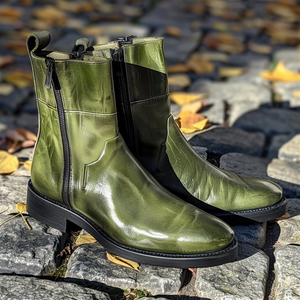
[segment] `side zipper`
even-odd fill
[[[62,190],[62,197],[63,201],[66,206],[71,206],[70,201],[69,191],[71,168],[71,156],[70,149],[67,132],[66,123],[62,98],[61,92],[61,88],[56,72],[55,60],[52,58],[46,58],[45,62],[46,62],[47,69],[45,85],[46,88],[49,89],[53,88],[54,96],[56,101],[58,118],[59,119],[60,129],[62,140],[63,147],[64,165],[63,175]]]
[[[124,111],[124,117],[126,125],[126,134],[125,138],[127,145],[134,155],[136,151],[134,139],[134,128],[131,109],[131,106],[128,93],[128,89],[125,64],[124,57],[124,50],[121,45],[128,44],[132,44],[132,39],[136,36],[131,36],[126,38],[119,38],[118,40],[119,48],[115,50],[112,50],[112,57],[113,61],[118,62],[115,65],[115,73],[118,79],[118,88],[120,92],[122,106]],[[118,99],[115,100],[118,101]]]

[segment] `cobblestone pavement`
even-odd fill
[[[72,239],[79,231],[67,235],[26,216],[33,230],[28,230],[22,218],[15,218],[0,227],[0,299],[135,299],[140,292],[123,293],[132,289],[146,290],[144,299],[152,299],[151,294],[157,299],[248,300],[279,300],[300,298],[300,99],[300,81],[288,82],[270,82],[260,76],[261,71],[274,67],[277,62],[283,62],[290,71],[298,72],[300,68],[300,7],[296,1],[233,1],[215,0],[183,1],[125,0],[115,1],[14,0],[1,2],[0,11],[0,140],[4,137],[7,129],[23,127],[37,134],[38,123],[34,91],[26,72],[30,72],[30,65],[25,46],[25,39],[32,31],[49,30],[52,36],[51,49],[70,52],[77,37],[87,36],[92,43],[100,43],[123,36],[163,36],[165,40],[165,54],[169,68],[170,90],[206,94],[207,105],[203,114],[207,116],[215,126],[203,133],[187,137],[197,152],[211,162],[229,171],[273,180],[281,186],[288,201],[288,217],[273,222],[234,227],[240,246],[239,255],[236,261],[216,267],[197,269],[194,274],[189,270],[156,267],[145,265],[140,265],[140,272],[114,264],[107,260],[104,249],[97,243],[72,247]],[[30,173],[22,166],[13,175],[0,175],[0,223],[16,213],[15,204],[21,202],[26,203],[26,188]],[[29,148],[16,153],[22,159],[31,159],[33,150]],[[198,63],[196,67],[188,62],[191,56],[198,57]],[[171,109],[176,116],[180,108],[174,102]]]

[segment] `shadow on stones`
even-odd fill
[[[153,299],[164,298],[170,300],[213,300],[210,298],[203,298],[194,296],[180,295],[158,295],[152,298],[155,298]]]

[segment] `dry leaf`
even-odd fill
[[[172,75],[168,77],[168,82],[170,86],[176,86],[184,88],[189,86],[191,84],[191,80],[190,80],[189,76],[188,76],[184,74],[175,74],[177,75]]]
[[[243,43],[234,36],[226,33],[220,33],[216,34],[210,34],[206,35],[204,39],[204,43],[207,47],[221,51],[233,54],[238,54],[244,52],[245,49]]]
[[[263,71],[261,74],[262,77],[270,81],[278,81],[287,82],[300,81],[300,73],[296,73],[285,68],[284,64],[283,62],[279,62],[273,71]]]
[[[29,171],[31,171],[32,161],[25,161],[24,163],[24,167]]]
[[[8,19],[12,21],[19,21],[22,17],[22,10],[15,8],[11,6],[0,7],[0,20],[3,19]]]
[[[199,14],[203,13],[205,10],[205,5],[200,4],[196,4],[194,5],[187,5],[183,7],[182,8],[181,10],[185,12]]]
[[[188,269],[192,274],[194,276],[196,274],[197,268],[188,268]]]
[[[182,105],[187,104],[193,102],[197,100],[200,100],[206,97],[206,95],[205,94],[195,93],[177,92],[171,92],[170,95],[170,99],[174,102],[179,105]]]
[[[202,106],[202,102],[201,101],[197,101],[195,102],[194,102],[183,105],[180,112],[189,111],[192,113],[196,113],[200,110]]]
[[[137,263],[133,261],[126,259],[123,258],[119,256],[106,252],[108,260],[109,260],[114,263],[119,265],[127,267],[133,269],[137,271],[139,271],[139,263]]]
[[[169,26],[165,28],[164,31],[165,34],[171,36],[176,37],[178,38],[182,36],[182,33],[180,29],[174,26]]]
[[[245,73],[245,69],[244,68],[232,67],[220,67],[219,70],[219,76],[222,78],[234,77],[239,76]]]
[[[4,67],[5,66],[13,64],[15,61],[15,60],[14,56],[10,55],[5,55],[7,56],[0,56],[0,68]]]
[[[6,76],[5,79],[7,82],[12,84],[18,87],[19,88],[23,88],[31,86],[33,86],[33,79],[32,74],[30,71],[20,70],[10,71]]]
[[[16,129],[17,132],[23,136],[24,136],[25,139],[28,140],[36,141],[37,140],[37,136],[35,134],[30,131],[23,128],[20,128],[20,127]]]
[[[278,218],[276,218],[276,221],[278,221],[287,219],[291,217],[289,213],[287,211],[285,214]]]
[[[26,40],[24,39],[20,40],[11,40],[5,43],[4,48],[11,50],[16,54],[19,55],[26,55],[28,54],[26,46]]]
[[[19,161],[17,157],[8,153],[9,152],[4,151],[0,151],[0,174],[9,174],[17,170],[19,166]]]
[[[201,114],[196,114],[192,113],[189,111],[182,111],[178,116],[180,119],[180,130],[184,133],[192,133],[199,130],[203,130],[203,129],[208,127],[209,123],[209,121],[206,117]]]
[[[185,73],[190,71],[190,68],[185,64],[175,64],[177,65],[172,65],[167,68],[168,73]]]
[[[194,72],[199,75],[208,74],[213,72],[214,70],[214,64],[208,61],[193,59],[191,59],[187,61],[186,65]]]
[[[294,97],[300,98],[300,91],[295,91],[293,94]]]
[[[104,34],[106,32],[105,28],[98,26],[90,26],[88,27],[82,28],[80,31],[81,34],[86,35],[95,35],[95,36]]]
[[[48,24],[52,25],[56,25],[61,26],[65,25],[67,18],[66,14],[53,6],[47,5],[49,6],[44,6],[43,8],[39,8],[34,10],[32,15],[37,18]]]
[[[191,55],[190,59],[195,60],[213,61],[228,62],[229,58],[229,55],[224,53],[212,52],[196,52]]]
[[[21,134],[15,130],[9,129],[6,132],[5,136],[9,139],[15,141],[24,141],[25,139],[25,137]]]
[[[75,245],[76,246],[78,246],[84,244],[89,244],[97,242],[97,241],[92,235],[88,234],[83,234],[85,235],[79,235],[76,240]]]
[[[9,84],[1,83],[0,84],[0,95],[4,95],[6,96],[10,94],[14,91],[14,86]]]
[[[272,47],[268,45],[264,45],[255,43],[251,41],[248,43],[248,47],[251,51],[261,54],[271,54],[272,52]]]
[[[17,143],[15,146],[13,143],[13,145],[9,147],[8,152],[10,153],[14,153],[20,150],[20,149],[33,147],[35,145],[35,141],[29,140],[25,140],[25,141]]]
[[[95,11],[96,9],[95,5],[94,5],[91,3],[83,1],[77,2],[70,1],[66,1],[58,0],[60,1],[56,1],[56,4],[57,8],[74,13],[78,13],[89,12]]]

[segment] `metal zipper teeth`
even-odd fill
[[[64,165],[63,175],[62,190],[62,196],[64,204],[71,207],[69,193],[71,161],[71,156],[70,149],[67,132],[66,125],[63,103],[61,94],[59,81],[56,73],[55,66],[55,62],[51,60],[51,62],[53,65],[51,84],[53,88],[54,96],[56,101],[58,117],[59,121],[63,147]]]
[[[135,153],[134,141],[134,129],[130,104],[127,88],[126,75],[124,57],[123,50],[124,49],[120,48],[119,49],[115,51],[121,51],[117,54],[119,54],[117,58],[113,54],[113,60],[119,62],[119,72],[117,71],[116,73],[119,79],[121,95],[121,99],[124,109],[126,126],[127,130],[127,143],[130,150],[134,153]]]

